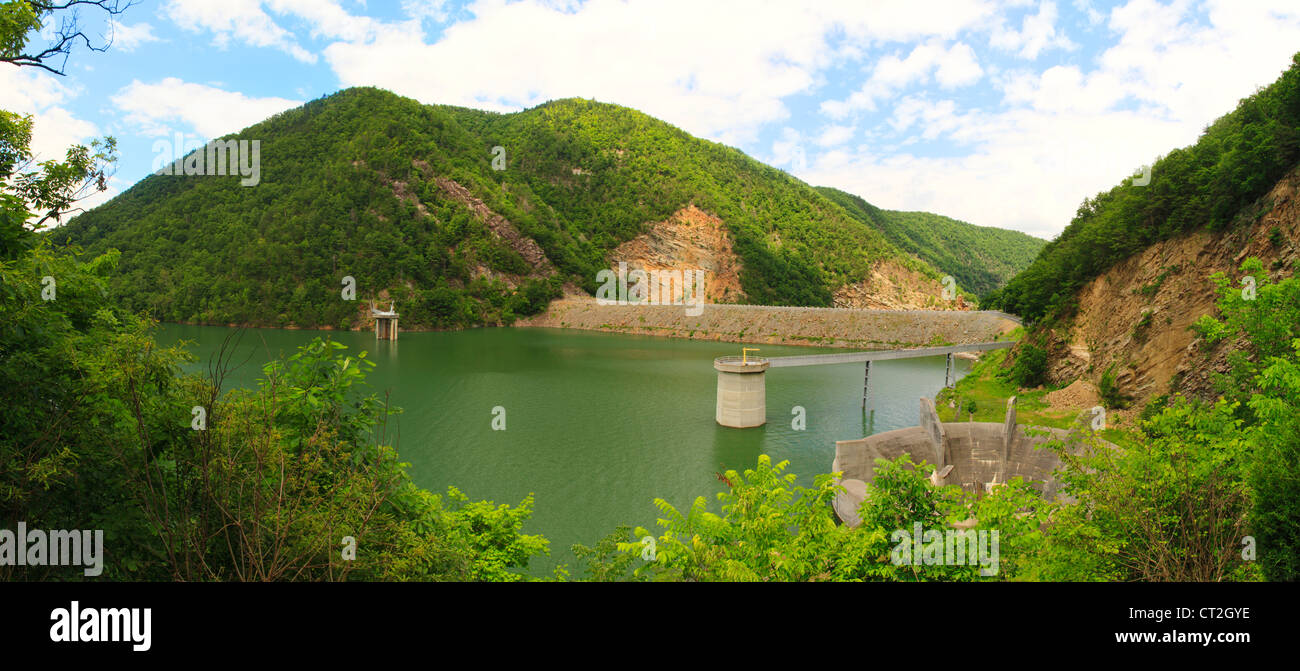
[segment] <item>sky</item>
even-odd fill
[[[835,186],[887,209],[926,210],[981,225],[1013,229],[1049,239],[1060,233],[1085,198],[1102,192],[1174,148],[1192,144],[1207,125],[1286,70],[1300,46],[1300,0],[926,0],[516,0],[141,0],[113,21],[83,9],[80,20],[110,47],[105,53],[75,50],[62,77],[33,68],[0,67],[0,108],[35,116],[33,147],[41,159],[61,158],[68,146],[109,134],[117,138],[121,158],[109,191],[88,202],[90,206],[128,188],[156,167],[163,143],[199,143],[240,130],[278,112],[351,86],[377,86],[423,102],[511,112],[560,98],[581,97],[633,107],[706,139],[725,143],[814,185]]]

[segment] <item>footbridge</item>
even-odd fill
[[[865,363],[862,405],[865,410],[868,392],[871,363],[874,361],[946,355],[945,387],[955,384],[953,354],[1011,348],[1016,341],[996,341],[947,346],[775,357],[751,357],[746,350],[741,356],[725,356],[714,359],[714,367],[718,374],[718,380],[715,418],[719,425],[738,428],[761,426],[766,422],[765,391],[765,372],[770,368],[857,363]]]

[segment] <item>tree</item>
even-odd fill
[[[722,514],[710,513],[706,499],[699,496],[685,513],[660,498],[654,501],[664,516],[658,521],[664,532],[655,538],[647,529],[621,527],[593,547],[575,546],[574,553],[588,562],[588,574],[596,580],[711,581],[872,581],[977,580],[977,566],[898,564],[893,557],[899,530],[910,535],[916,523],[928,530],[940,530],[968,515],[965,501],[955,486],[936,488],[928,482],[929,465],[914,465],[905,454],[894,461],[878,460],[876,476],[860,509],[861,526],[853,528],[838,524],[830,503],[841,490],[830,473],[817,476],[812,487],[798,487],[796,475],[783,472],[788,462],[773,464],[769,456],[760,454],[755,468],[718,474],[729,488],[717,495]]]
[[[94,7],[107,13],[112,27],[113,20],[134,4],[132,0],[11,0],[0,6],[0,61],[16,65],[37,67],[62,76],[69,56],[79,43],[91,51],[104,52],[111,46],[111,39],[98,45],[88,36],[77,11],[83,7]],[[28,42],[43,25],[56,18],[60,24],[42,46],[29,49]]]
[[[4,187],[0,192],[0,258],[12,258],[32,243],[31,232],[41,229],[47,221],[58,221],[72,210],[71,205],[97,191],[104,191],[117,158],[115,140],[111,136],[92,142],[90,147],[76,146],[69,149],[63,162],[51,160],[39,161],[30,150],[33,122],[31,116],[0,110],[0,182]],[[62,74],[61,69],[49,66],[46,62],[60,54],[66,59],[77,39],[90,44],[83,32],[77,29],[77,14],[63,15],[54,45],[33,54],[23,52],[30,36],[55,14],[82,5],[96,5],[115,17],[131,5],[109,0],[95,2],[72,0],[56,3],[27,0],[12,0],[0,6],[0,60],[19,67],[32,66]],[[102,52],[106,46],[92,49]]]
[[[1237,415],[1254,450],[1248,478],[1256,499],[1250,514],[1250,528],[1258,543],[1260,564],[1270,580],[1300,580],[1300,439],[1300,345],[1300,278],[1293,277],[1274,282],[1258,259],[1251,257],[1241,262],[1240,275],[1255,278],[1257,291],[1248,294],[1221,272],[1211,277],[1218,287],[1220,320],[1206,315],[1195,326],[1210,345],[1221,341],[1246,343],[1246,350],[1228,353],[1231,370],[1219,380],[1219,391],[1238,405]]]

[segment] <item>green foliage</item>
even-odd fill
[[[1048,538],[1045,529],[1061,504],[1044,499],[1036,486],[1020,477],[1015,477],[1011,481],[996,487],[970,504],[970,513],[978,522],[977,529],[999,531],[999,578],[1003,580],[1024,580],[1041,579],[1040,563],[1046,552]]]
[[[1126,394],[1121,391],[1116,380],[1115,364],[1111,364],[1103,373],[1098,383],[1098,390],[1101,401],[1106,408],[1117,409],[1125,408],[1131,400],[1131,396]]]
[[[31,35],[41,28],[42,14],[30,2],[19,0],[0,3],[0,58],[9,59],[20,56]],[[0,155],[0,163],[5,159]]]
[[[0,528],[25,521],[30,528],[103,530],[108,553],[101,580],[337,580],[350,578],[408,580],[518,580],[530,557],[546,552],[546,539],[519,533],[532,500],[513,508],[468,500],[452,489],[449,503],[414,486],[384,436],[385,419],[396,411],[358,391],[372,365],[364,353],[348,357],[340,344],[316,339],[287,359],[267,364],[259,389],[219,394],[228,359],[214,361],[212,380],[180,375],[179,366],[190,357],[181,347],[160,348],[152,338],[153,324],[110,298],[109,288],[120,269],[118,252],[87,256],[78,247],[56,250],[27,223],[29,207],[56,218],[86,183],[93,187],[112,158],[111,138],[100,151],[75,146],[65,162],[44,162],[28,168],[31,120],[0,113],[0,213],[0,405]],[[0,566],[0,579],[84,580],[81,567]],[[347,536],[356,543],[356,559],[344,559],[340,543]],[[534,287],[524,309],[553,286]],[[4,36],[9,16],[0,11],[0,36]],[[194,407],[206,420],[196,428]]]
[[[1149,298],[1155,295],[1170,274],[1179,272],[1181,268],[1178,264],[1162,271],[1152,282],[1145,284],[1141,287],[1133,290],[1133,292]]]
[[[664,532],[654,539],[654,559],[648,559],[647,529],[622,527],[593,547],[577,546],[574,551],[588,562],[588,574],[593,580],[792,581],[970,580],[978,578],[978,567],[895,563],[891,555],[901,545],[900,536],[911,537],[914,523],[928,530],[941,530],[968,513],[962,497],[956,487],[933,488],[928,481],[929,465],[914,466],[905,455],[894,461],[880,460],[876,477],[860,512],[863,524],[855,529],[837,524],[830,503],[839,490],[830,474],[818,476],[812,488],[796,486],[796,475],[784,473],[786,461],[773,465],[768,455],[760,455],[755,469],[724,474],[731,487],[718,495],[722,514],[710,513],[705,497],[699,497],[685,513],[658,498],[655,502],[665,516],[658,521]]]
[[[1028,267],[1047,242],[1016,231],[989,227],[981,227],[927,212],[905,212],[881,210],[861,198],[830,187],[816,187],[819,192],[845,209],[850,215],[884,233],[887,240],[905,252],[916,256],[943,273],[951,274],[960,286],[981,296],[1001,287],[1013,276]]]
[[[1143,408],[1139,416],[1140,420],[1145,421],[1153,418],[1169,406],[1170,398],[1168,394],[1162,394],[1151,398]]]
[[[455,546],[466,549],[472,558],[467,578],[476,581],[509,582],[522,580],[523,576],[513,569],[525,568],[532,557],[547,554],[548,541],[541,536],[521,534],[523,523],[531,516],[533,497],[528,495],[518,506],[497,505],[489,501],[472,501],[453,486],[447,495],[452,504],[448,509],[447,539]]]
[[[1025,339],[1018,344],[1014,360],[1009,371],[1009,379],[1020,388],[1032,388],[1046,383],[1047,361],[1047,353],[1045,349],[1032,339]]]
[[[1293,353],[1288,357],[1272,357],[1256,379],[1261,391],[1252,395],[1249,406],[1259,422],[1250,434],[1257,453],[1248,476],[1255,494],[1255,504],[1250,515],[1250,525],[1258,542],[1260,563],[1264,574],[1269,580],[1300,581],[1300,338],[1292,341]]]
[[[684,514],[660,498],[654,502],[664,515],[658,522],[665,530],[656,540],[656,561],[637,569],[638,574],[648,574],[656,580],[718,580],[733,581],[826,579],[819,577],[833,572],[835,558],[823,553],[840,543],[829,505],[836,491],[829,476],[820,476],[812,489],[795,486],[796,475],[783,473],[787,461],[774,465],[766,455],[760,455],[757,467],[742,474],[730,470],[724,475],[734,486],[718,495],[723,515],[708,512],[705,497],[699,497]],[[619,548],[626,552],[642,552],[640,543]],[[639,527],[633,535],[640,537],[650,534]]]
[[[1119,261],[1159,241],[1206,226],[1219,230],[1238,224],[1254,224],[1247,207],[1262,196],[1300,159],[1300,54],[1295,55],[1291,66],[1275,83],[1240,101],[1236,109],[1211,124],[1192,147],[1174,150],[1153,164],[1149,185],[1136,187],[1129,178],[1109,191],[1085,200],[1064,232],[1045,247],[1032,264],[987,303],[989,307],[1015,313],[1030,321],[1067,312],[1075,291]]]
[[[591,547],[576,543],[572,548],[574,555],[586,563],[586,578],[594,582],[637,581],[642,579],[635,572],[636,565],[641,561],[639,553],[620,550],[620,548],[630,548],[640,540],[631,536],[633,530],[632,526],[622,525]],[[642,546],[641,554],[646,553],[646,546]]]
[[[1227,328],[1219,321],[1208,315],[1202,315],[1188,328],[1193,331],[1202,338],[1207,346],[1213,346],[1223,339],[1227,334]]]
[[[1243,476],[1250,449],[1231,405],[1223,402],[1207,408],[1180,399],[1143,424],[1131,447],[1109,448],[1093,441],[1075,455],[1057,443],[1067,467],[1061,476],[1067,493],[1077,498],[1077,503],[1062,506],[1052,514],[1032,572],[1036,578],[1053,580],[1164,581],[1208,581],[1253,579],[1258,572],[1240,556],[1251,495]]]
[[[1255,278],[1256,288],[1252,295],[1220,272],[1212,276],[1220,296],[1217,305],[1223,321],[1205,315],[1197,322],[1220,339],[1228,338],[1244,343],[1247,349],[1229,353],[1230,371],[1218,380],[1219,392],[1239,405],[1237,415],[1245,425],[1256,456],[1248,472],[1255,499],[1249,522],[1259,545],[1260,564],[1270,580],[1300,580],[1300,487],[1300,350],[1300,279],[1293,277],[1274,282],[1257,259],[1251,256],[1240,265],[1240,276]]]

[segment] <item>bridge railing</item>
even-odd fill
[[[945,346],[887,350],[876,350],[810,355],[799,355],[775,357],[770,357],[770,368],[776,368],[824,364],[857,363],[869,361],[949,355],[961,352],[971,352],[1010,348],[1015,345],[1016,341],[994,341],[990,342]]]
[[[768,358],[752,356],[746,357],[731,355],[714,358],[715,364],[746,365],[760,365],[768,362]]]

